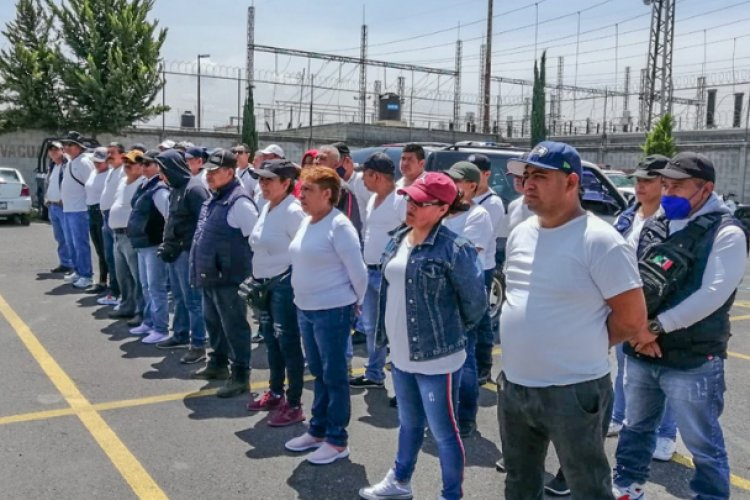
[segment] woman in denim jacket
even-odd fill
[[[441,221],[448,214],[466,210],[454,182],[443,173],[429,173],[408,187],[397,192],[408,200],[406,224],[395,230],[382,258],[383,277],[380,288],[376,334],[378,347],[389,343],[400,422],[399,443],[394,466],[380,483],[359,490],[363,499],[412,498],[410,481],[424,437],[424,428],[427,423],[437,444],[443,483],[441,498],[453,500],[462,497],[464,454],[454,412],[462,367],[466,357],[466,331],[474,327],[481,318],[487,305],[482,269],[475,246],[442,225]]]

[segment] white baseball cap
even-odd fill
[[[267,155],[271,155],[271,154],[275,155],[280,158],[285,158],[284,152],[282,148],[279,146],[275,144],[271,144],[261,151],[262,154]]]
[[[160,148],[167,149],[173,149],[176,143],[173,141],[168,139],[160,143],[158,147]]]

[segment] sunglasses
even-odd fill
[[[407,202],[412,204],[420,208],[431,206],[437,206],[444,205],[444,203],[440,201],[436,200],[434,201],[420,202],[416,201],[407,195],[404,195],[404,197]]]

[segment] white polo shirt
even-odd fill
[[[366,205],[366,217],[364,225],[363,250],[364,260],[367,265],[375,265],[380,264],[382,255],[390,239],[389,233],[402,224],[405,219],[405,205],[402,197],[397,195],[394,190],[375,208],[375,202],[378,195],[372,194]]]

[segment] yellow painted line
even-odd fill
[[[730,316],[730,321],[739,321],[748,320],[750,319],[750,315],[739,315],[737,316]]]
[[[737,358],[750,361],[750,356],[744,354],[728,351],[728,356]]]
[[[74,382],[42,345],[30,329],[13,310],[0,294],[0,311],[28,350],[86,428],[102,449],[137,496],[144,499],[167,499],[166,495],[141,464],[79,390]]]
[[[741,477],[734,474],[730,474],[730,481],[731,485],[743,490],[750,491],[750,480]],[[671,460],[677,463],[690,468],[694,468],[694,465],[692,459],[679,453],[675,453]]]
[[[741,307],[750,308],[750,301],[734,300],[736,301],[732,304],[735,306]]]
[[[45,420],[58,417],[77,415],[77,411],[70,407],[61,409],[34,412],[14,415],[4,417],[0,417],[0,425],[32,421],[41,420]]]

